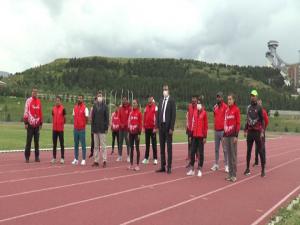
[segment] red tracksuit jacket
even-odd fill
[[[130,104],[126,104],[128,105],[122,105],[119,110],[118,114],[120,121],[120,130],[128,130],[128,118],[131,111],[132,110]]]
[[[196,110],[194,112],[192,126],[193,127],[192,130],[193,137],[199,138],[200,137],[205,138],[207,137],[208,127],[208,123],[207,114],[205,110],[205,109],[200,110],[202,111]]]
[[[41,126],[43,122],[43,118],[42,107],[40,99],[32,97],[31,97],[27,99],[25,104],[24,115],[23,119],[25,124],[28,124],[33,127],[37,127]]]
[[[224,128],[224,137],[238,137],[238,136],[240,129],[240,111],[238,107],[237,107],[235,103],[234,105],[228,107],[225,113]]]
[[[80,130],[85,129],[86,125],[86,117],[85,113],[86,107],[84,103],[80,104],[76,104],[74,107],[74,127],[76,130]]]
[[[52,110],[52,119],[53,131],[64,131],[65,117],[66,114],[65,109],[63,105],[58,105],[60,106],[54,106]]]
[[[187,113],[186,118],[186,128],[187,134],[192,135],[192,131],[193,129],[192,125],[193,121],[194,112],[197,111],[197,106],[192,104],[189,104]]]
[[[147,104],[146,108],[145,106],[143,121],[144,129],[154,129],[156,125],[156,121],[157,105],[156,107],[155,103],[151,103],[153,104]]]
[[[120,120],[118,114],[118,112],[113,112],[111,118],[111,129],[114,133],[115,132],[119,131],[120,127]]]
[[[223,131],[224,129],[224,125],[225,113],[228,106],[222,101],[220,105],[216,104],[213,111],[214,113],[214,127],[216,131]]]
[[[132,110],[129,115],[128,124],[129,133],[132,134],[140,134],[142,130],[142,114],[138,108]]]

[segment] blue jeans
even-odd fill
[[[75,143],[74,150],[74,156],[76,160],[78,160],[79,152],[79,142],[81,143],[82,149],[82,159],[85,160],[86,158],[86,144],[85,133],[85,129],[80,130],[74,129],[74,145]]]

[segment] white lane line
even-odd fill
[[[163,182],[156,183],[152,184],[129,189],[109,194],[87,199],[85,200],[77,201],[65,204],[36,211],[7,218],[3,219],[0,220],[0,223],[2,223],[26,217],[40,214],[55,210],[64,208],[90,202],[101,199],[119,195],[143,189],[150,188],[157,186],[176,182],[177,181],[188,179],[191,179],[191,177],[185,177],[187,176],[175,179]],[[226,186],[196,197],[191,199],[187,201],[181,202],[177,204],[161,210],[139,217],[124,223],[124,224],[128,224],[151,216],[185,204],[203,197],[210,195],[237,185],[244,182],[259,176],[259,174],[249,177],[237,182]],[[300,157],[299,157],[281,164],[270,169],[266,171],[269,172],[282,167],[296,161],[300,159]],[[208,172],[207,173],[207,174],[212,173],[212,171]]]
[[[189,203],[216,193],[230,188],[237,185],[245,182],[255,178],[256,177],[261,175],[259,174],[257,174],[250,177],[246,178],[242,180],[225,186],[203,194],[197,196],[188,200],[184,201],[178,203],[162,209],[144,215],[130,220],[120,224],[121,225],[126,225],[131,224],[136,222],[150,217],[156,215],[170,210],[185,205]],[[298,158],[296,158],[285,163],[283,163],[279,165],[267,170],[267,172],[270,172],[277,169],[289,164],[290,164],[300,159],[300,157]]]
[[[252,225],[257,225],[261,222],[270,214],[277,208],[287,200],[293,195],[300,190],[300,185],[297,187],[289,193],[277,203],[266,212],[260,217],[251,224]]]

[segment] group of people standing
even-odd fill
[[[116,141],[118,152],[117,162],[122,161],[124,139],[127,150],[128,169],[138,171],[140,170],[140,136],[144,130],[146,149],[143,164],[149,164],[150,144],[152,144],[154,165],[158,165],[157,148],[157,132],[159,136],[160,152],[160,167],[156,172],[167,172],[169,175],[172,171],[172,151],[173,136],[176,118],[176,105],[174,100],[169,94],[169,86],[163,85],[163,95],[157,106],[153,96],[149,95],[147,104],[142,114],[137,98],[132,100],[132,106],[126,97],[122,97],[122,103],[109,117],[109,110],[104,100],[102,92],[98,92],[90,109],[85,105],[83,96],[79,95],[72,112],[74,125],[74,156],[73,165],[79,165],[79,143],[82,148],[81,165],[86,165],[86,123],[91,122],[91,149],[90,158],[94,157],[93,167],[98,167],[100,159],[99,149],[102,153],[102,167],[107,167],[106,137],[110,126],[112,134],[112,155],[114,151]],[[226,180],[235,182],[237,175],[237,146],[240,127],[240,111],[235,101],[235,97],[232,93],[227,96],[227,105],[223,99],[223,94],[218,92],[216,98],[217,103],[214,107],[215,161],[211,169],[214,171],[219,170],[219,151],[221,144],[223,148],[225,169],[228,174]],[[208,118],[202,97],[193,96],[187,110],[186,119],[186,131],[188,138],[188,176],[195,175],[194,163],[198,158],[197,176],[202,177],[204,160],[204,149],[208,132]],[[256,143],[256,156],[254,166],[258,164],[258,155],[261,161],[261,177],[265,176],[265,132],[268,122],[268,117],[259,100],[257,91],[253,90],[251,94],[251,103],[247,109],[247,117],[245,125],[244,134],[247,139],[247,165],[244,175],[250,175],[250,162],[253,143]],[[34,138],[35,154],[35,161],[40,163],[39,152],[39,133],[43,123],[42,105],[37,96],[37,89],[33,88],[31,97],[27,99],[24,112],[24,121],[27,132],[27,138],[25,150],[25,159],[27,164],[29,161],[32,138]],[[59,96],[57,96],[55,105],[52,110],[52,119],[53,157],[50,163],[56,163],[57,141],[59,139],[61,150],[60,164],[64,164],[64,125],[66,121],[66,111]],[[134,155],[136,151],[136,164],[134,167]],[[167,160],[165,149],[167,145]]]

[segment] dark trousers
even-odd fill
[[[160,128],[159,131],[160,149],[161,159],[161,168],[165,168],[166,164],[165,147],[166,142],[167,144],[168,164],[167,167],[170,168],[172,167],[172,143],[173,135],[170,135],[169,132],[164,123],[162,123]]]
[[[153,152],[153,159],[157,159],[157,144],[156,133],[153,132],[153,129],[145,129],[145,140],[146,144],[145,159],[149,159],[150,143],[150,138],[151,140]]]
[[[266,161],[266,157],[265,142],[265,133],[264,136],[262,139],[262,152],[264,156],[265,161]],[[256,144],[255,149],[255,164],[259,165],[257,164],[259,164],[259,160],[258,156],[259,156],[258,150],[258,146]]]
[[[139,146],[140,142],[139,135],[137,134],[129,134],[130,150],[130,162],[132,166],[133,164],[134,148],[134,144],[135,144],[137,155],[137,165],[139,165],[140,157],[140,153]]]
[[[192,135],[191,134],[187,134],[188,140],[188,160],[191,160],[192,146]]]
[[[202,169],[204,161],[204,147],[203,138],[201,137],[193,137],[192,140],[192,144],[191,159],[190,163],[191,167],[194,167],[195,159],[195,155],[198,154],[199,156],[198,165],[198,169]]]
[[[90,155],[93,155],[94,153],[94,135],[91,131],[91,142]]]
[[[112,134],[112,151],[114,151],[115,143],[115,138],[117,141],[117,149],[119,145],[119,131],[113,131]]]
[[[25,150],[25,158],[28,159],[30,158],[31,150],[31,146],[32,138],[34,138],[35,156],[36,159],[40,158],[39,157],[39,127],[33,127],[29,125],[28,124],[27,133],[26,143]]]
[[[248,131],[247,140],[247,168],[249,169],[251,157],[252,149],[254,143],[255,141],[255,145],[256,144],[259,156],[260,156],[262,169],[264,169],[265,164],[265,160],[262,148],[262,140],[260,136],[260,131]]]
[[[119,133],[119,144],[118,148],[119,147],[118,151],[119,156],[122,156],[123,144],[124,138],[125,140],[125,141],[127,148],[127,154],[129,157],[130,151],[130,145],[129,141],[128,132],[127,130],[120,130]]]
[[[59,139],[61,150],[61,158],[64,159],[64,132],[62,131],[53,131],[52,135],[53,145],[53,158],[56,159],[57,151],[57,139]]]

